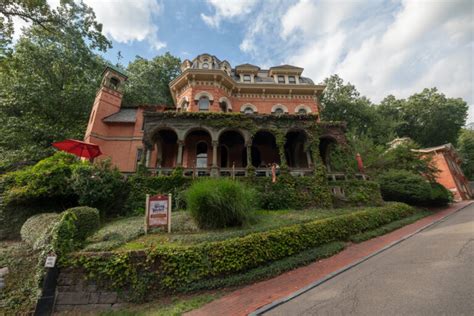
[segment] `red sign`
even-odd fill
[[[146,229],[154,227],[161,227],[163,226],[168,227],[168,232],[170,229],[170,225],[171,203],[171,195],[159,195],[151,196],[147,195],[146,220]]]

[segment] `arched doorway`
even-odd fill
[[[184,168],[207,168],[211,165],[212,149],[211,142],[212,144],[210,133],[203,129],[196,129],[187,133],[185,137],[185,141],[183,163]]]
[[[257,168],[262,168],[267,167],[274,163],[280,164],[280,158],[277,146],[275,136],[271,133],[267,131],[258,131],[254,136],[252,142],[252,150],[251,154],[253,166]]]
[[[177,158],[178,147],[177,140],[178,138],[176,132],[170,129],[161,129],[156,133],[154,138],[157,148],[157,153],[155,166],[158,168],[171,168],[175,167]]]
[[[331,171],[330,160],[330,156],[331,150],[337,143],[333,138],[329,137],[321,137],[320,139],[319,148],[319,152],[323,163],[326,167],[328,171]]]
[[[286,134],[286,140],[284,148],[285,148],[285,155],[287,163],[290,168],[309,168],[308,160],[308,156],[305,150],[305,144],[307,140],[306,132],[301,131],[291,131]]]
[[[220,167],[226,168],[231,167],[235,162],[235,167],[241,168],[246,166],[246,159],[243,159],[243,153],[245,149],[245,141],[243,136],[238,131],[231,130],[221,133],[219,137],[220,161],[221,162]],[[223,147],[225,150],[223,151]]]

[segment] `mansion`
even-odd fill
[[[175,167],[182,167],[186,176],[244,176],[253,171],[258,176],[268,176],[272,164],[288,168],[292,174],[302,176],[312,174],[316,164],[326,164],[329,168],[329,152],[332,144],[345,143],[345,125],[341,123],[326,123],[320,121],[320,97],[326,86],[315,84],[311,79],[302,76],[303,69],[289,64],[263,69],[251,64],[244,64],[233,67],[228,63],[208,54],[202,54],[192,60],[185,60],[181,65],[181,74],[168,84],[175,104],[171,106],[155,105],[139,105],[132,108],[122,107],[122,93],[126,75],[113,67],[106,67],[91,113],[85,136],[85,141],[98,144],[105,157],[111,157],[112,163],[125,173],[134,173],[140,162],[155,174],[170,174]]]

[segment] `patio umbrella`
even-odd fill
[[[66,139],[66,140],[58,142],[53,143],[52,146],[60,150],[71,153],[79,157],[89,158],[91,161],[96,157],[102,154],[98,145],[77,140],[71,139]]]

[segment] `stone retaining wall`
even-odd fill
[[[113,309],[123,307],[125,301],[119,297],[118,293],[107,290],[100,287],[93,281],[86,280],[85,274],[79,269],[66,268],[61,270],[58,278],[56,290],[56,295],[54,311],[89,311],[101,309]]]

